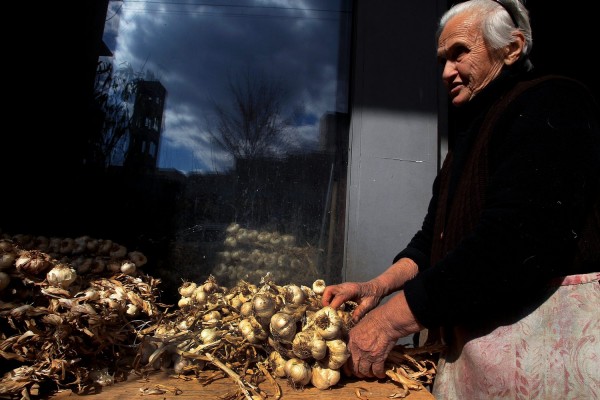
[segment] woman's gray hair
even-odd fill
[[[513,33],[517,30],[521,31],[525,38],[523,52],[523,56],[527,56],[531,52],[532,44],[532,35],[529,14],[523,3],[519,0],[470,0],[454,5],[442,15],[439,22],[436,37],[438,39],[447,22],[453,17],[466,12],[479,14],[482,16],[481,21],[484,40],[494,49],[499,49],[508,45],[513,41]]]

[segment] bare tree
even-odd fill
[[[115,163],[115,159],[122,159],[128,142],[128,136],[131,119],[131,101],[135,95],[140,78],[136,76],[130,65],[125,65],[115,71],[112,62],[102,62],[98,64],[95,86],[95,99],[100,119],[98,128],[90,140],[87,161],[88,163],[101,166],[107,166]]]
[[[234,159],[256,159],[260,157],[271,156],[284,152],[286,143],[285,133],[290,129],[294,117],[299,110],[292,111],[289,116],[283,116],[288,94],[281,81],[254,76],[248,72],[235,79],[228,78],[228,86],[231,96],[229,105],[211,101],[216,121],[208,124],[208,131],[218,146],[233,156]]]

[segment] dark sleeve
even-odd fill
[[[540,300],[549,278],[568,274],[587,209],[591,206],[591,193],[598,189],[600,172],[600,130],[597,118],[598,112],[580,90],[570,84],[548,83],[531,90],[519,97],[495,131],[490,147],[489,167],[490,171],[485,203],[481,218],[474,231],[463,239],[454,250],[432,268],[421,270],[416,278],[405,284],[405,294],[409,305],[419,322],[428,327],[475,322],[486,319],[497,320],[503,316],[514,314],[525,306]]]

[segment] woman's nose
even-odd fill
[[[456,74],[456,70],[455,63],[447,60],[444,64],[443,66],[442,75],[442,79],[445,81],[452,81],[453,78]]]

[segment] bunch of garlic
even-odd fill
[[[320,389],[325,389],[338,383],[340,378],[340,370],[349,357],[349,352],[346,344],[347,334],[351,326],[350,310],[335,310],[329,306],[323,307],[321,303],[321,297],[326,283],[320,279],[313,282],[313,288],[291,284],[283,286],[267,285],[259,290],[252,299],[252,315],[266,331],[267,324],[263,321],[268,318],[268,343],[273,350],[269,356],[269,364],[275,376],[286,377],[296,385],[303,386],[309,383]]]
[[[142,252],[135,250],[131,251],[125,246],[109,239],[97,239],[86,235],[75,237],[59,237],[37,236],[25,234],[15,234],[2,241],[13,243],[21,252],[26,251],[26,256],[37,259],[28,263],[23,260],[19,261],[24,271],[32,270],[37,275],[50,269],[50,265],[41,263],[40,257],[35,255],[42,254],[48,259],[54,259],[64,264],[70,264],[79,275],[89,274],[112,273],[120,273],[128,275],[134,275],[136,271],[147,263],[147,258]],[[3,251],[0,247],[0,266],[10,261],[8,256],[2,256]]]
[[[287,281],[307,284],[317,277],[316,263],[318,252],[312,246],[298,246],[296,237],[291,234],[268,230],[261,230],[246,228],[236,223],[231,223],[225,231],[226,236],[223,242],[223,249],[217,253],[217,262],[210,273],[225,285],[234,285],[237,281],[242,280],[256,284],[266,275],[270,274],[276,282]]]
[[[294,284],[278,285],[272,280],[270,275],[266,275],[259,286],[243,281],[230,289],[220,286],[212,275],[202,284],[186,281],[178,289],[181,296],[178,303],[182,312],[181,319],[175,325],[179,332],[201,330],[204,345],[220,340],[225,332],[233,333],[247,343],[268,351],[268,363],[274,376],[288,379],[295,386],[304,386],[310,383],[322,390],[338,383],[339,371],[350,355],[345,342],[350,326],[350,310],[335,310],[330,307],[322,307],[321,297],[326,283],[320,279],[314,281],[312,287]]]

